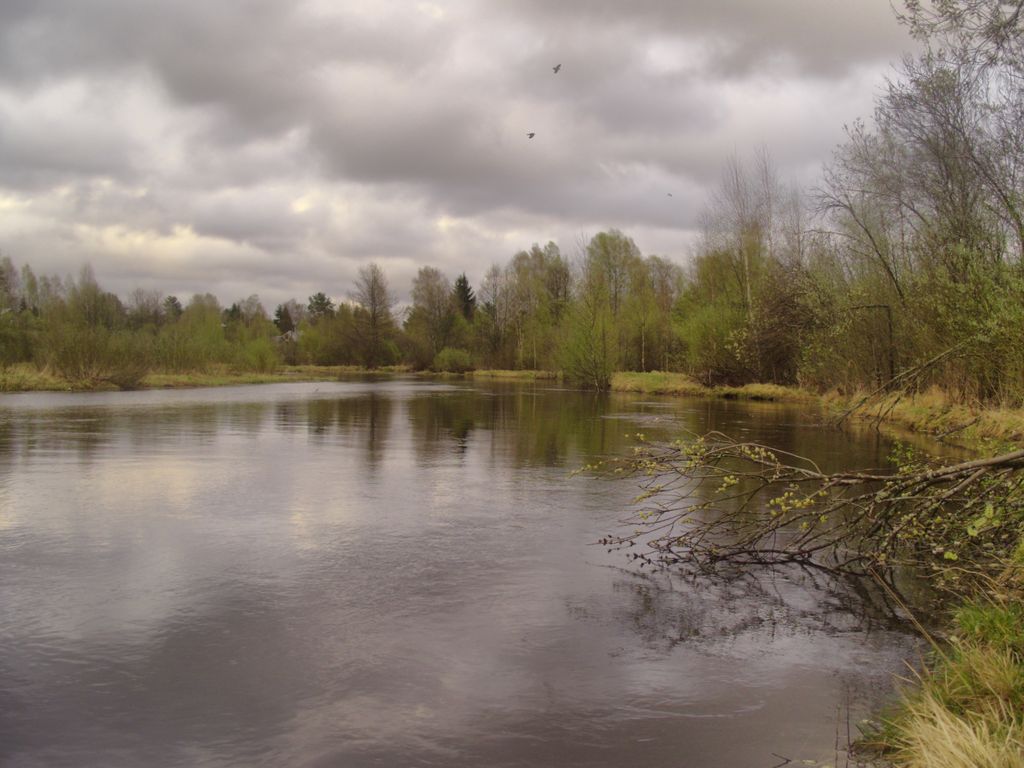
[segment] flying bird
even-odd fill
[[[673,194],[671,192],[667,192],[669,193],[666,193],[668,197],[673,197]]]
[[[556,75],[560,70],[562,66],[561,62],[553,67],[553,71]]]
[[[529,140],[530,139],[531,139],[536,135],[535,132],[530,132],[526,134]]]

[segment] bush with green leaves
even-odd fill
[[[435,356],[431,368],[434,372],[463,373],[473,370],[474,366],[470,353],[465,350],[457,348],[446,347]]]
[[[236,353],[235,364],[240,370],[264,373],[273,373],[281,362],[279,351],[269,337],[259,337],[242,343]]]
[[[38,363],[68,380],[86,382],[107,381],[123,389],[136,388],[150,369],[153,357],[151,344],[146,336],[125,331],[111,331],[101,326],[83,327],[65,323],[56,323],[49,326],[43,336]]]
[[[37,322],[30,312],[14,312],[8,311],[0,314],[0,367],[4,367],[12,364],[31,360],[33,345],[33,335]]]
[[[565,377],[576,384],[589,389],[604,391],[610,388],[612,375],[617,367],[617,346],[618,336],[607,301],[599,297],[582,296],[569,312],[567,333],[561,349],[560,361]]]

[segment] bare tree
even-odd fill
[[[147,325],[156,326],[160,325],[164,318],[163,295],[157,290],[147,290],[140,287],[133,290],[129,296],[126,308],[130,327],[137,329]]]
[[[364,364],[371,369],[378,367],[387,360],[387,343],[393,336],[395,325],[392,309],[396,303],[396,299],[390,290],[384,273],[375,262],[363,267],[359,271],[352,297],[357,304],[356,321],[355,325],[361,347]]]
[[[994,208],[1015,237],[1018,257],[1024,256],[1024,206],[1022,190],[1024,179],[1024,0],[943,0],[926,3],[916,0],[904,0],[906,11],[898,16],[928,48],[923,62],[941,60],[947,69],[956,72],[958,81],[971,85],[973,111],[970,134],[965,133],[963,122],[954,119],[948,127],[960,133],[966,150],[963,159],[972,166],[992,198]]]
[[[990,66],[1004,66],[1017,77],[1024,76],[1024,0],[940,0],[936,2],[923,2],[919,0],[904,0],[905,12],[898,14],[898,18],[907,25],[918,39],[947,48],[964,50]]]

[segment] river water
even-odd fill
[[[448,384],[401,379],[102,394],[0,395],[0,766],[204,766],[708,766],[843,765],[856,722],[891,693],[892,678],[919,647],[906,629],[879,610],[872,593],[785,570],[729,581],[640,572],[591,542],[613,531],[637,490],[631,482],[570,475],[583,462],[630,451],[635,431],[657,438],[713,428],[811,455],[828,467],[880,465],[889,448],[877,435],[851,436],[818,428],[813,409],[773,405],[594,395],[541,386]]]

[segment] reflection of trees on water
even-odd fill
[[[900,431],[890,426],[880,432],[877,422],[845,422],[841,430],[828,424],[828,415],[812,402],[796,404],[707,399],[690,401],[701,415],[687,428],[698,433],[717,431],[737,440],[747,439],[770,446],[775,449],[814,459],[824,472],[836,472],[856,467],[865,469],[888,464],[888,457],[896,440],[929,453],[947,455],[959,455],[965,452],[950,446],[941,445],[928,435]]]
[[[209,405],[172,408],[122,409],[107,406],[99,407],[64,408],[35,411],[13,412],[7,416],[0,439],[0,454],[25,457],[35,454],[75,454],[81,462],[90,462],[98,452],[121,446],[134,451],[151,448],[170,439],[176,440],[185,435],[192,443],[206,444],[220,430],[222,419],[233,419],[252,431],[259,428],[266,407],[260,404],[244,404],[258,407],[258,412],[241,414],[244,409],[236,408],[233,413],[225,414],[223,407]]]
[[[857,466],[869,468],[885,462],[892,443],[876,430],[866,430],[854,440],[836,430],[825,426],[826,415],[813,403],[795,404],[721,400],[694,401],[695,420],[687,427],[689,431],[699,434],[716,431],[742,441],[748,440],[770,446],[774,449],[813,458],[825,472]]]
[[[119,448],[134,452],[148,451],[164,444],[177,444],[184,440],[198,447],[211,444],[218,435],[228,431],[249,435],[257,434],[266,426],[270,405],[262,402],[217,403],[158,405],[150,407],[87,406],[11,412],[3,423],[7,431],[0,440],[0,452],[18,456],[42,453],[73,453],[82,461],[89,461],[99,452]]]
[[[837,578],[815,570],[789,566],[713,575],[664,571],[640,573],[623,569],[613,583],[612,608],[598,605],[583,611],[570,605],[570,614],[588,620],[608,620],[638,638],[644,650],[661,655],[694,653],[736,661],[729,682],[739,692],[746,687],[798,691],[801,685],[813,685],[815,698],[834,713],[836,763],[859,733],[855,724],[878,707],[891,692],[892,676],[906,671],[905,661],[916,658],[923,646],[902,606],[895,603],[887,591],[867,579]],[[693,668],[700,671],[702,662],[693,661]]]
[[[200,449],[227,435],[255,436],[271,425],[280,431],[307,430],[313,439],[324,441],[340,435],[353,436],[366,448],[365,456],[371,465],[378,465],[383,457],[392,417],[393,401],[388,395],[372,392],[363,396],[332,399],[301,399],[272,402],[217,402],[164,404],[145,407],[108,405],[11,412],[0,425],[0,458],[45,453],[74,453],[83,461],[91,460],[97,453],[121,448],[134,453],[148,453],[165,444],[176,445],[184,441]]]
[[[313,443],[326,445],[340,440],[363,447],[363,455],[370,470],[379,467],[385,456],[393,419],[394,401],[391,396],[371,391],[363,395],[338,398],[325,398],[281,403],[278,407],[277,423],[282,429],[304,429]]]
[[[273,426],[282,431],[304,430],[313,442],[331,443],[343,435],[365,446],[367,463],[375,467],[382,461],[397,401],[405,403],[417,457],[422,460],[481,449],[517,465],[576,466],[593,458],[629,452],[638,430],[655,439],[672,439],[686,431],[703,432],[713,428],[818,459],[826,467],[869,466],[884,460],[889,442],[872,430],[853,439],[816,426],[820,417],[806,406],[656,398],[645,401],[629,395],[601,395],[558,389],[550,385],[495,384],[454,389],[423,388],[405,400],[403,388],[370,390],[354,396],[301,398],[261,402],[164,403],[145,407],[112,404],[13,412],[5,421],[7,433],[0,442],[0,453],[15,455],[25,451],[74,451],[83,461],[115,442],[142,452],[165,441],[186,438],[198,446],[209,445],[222,434],[255,435],[268,426],[268,418],[273,418]]]
[[[113,443],[117,438],[110,418],[103,413],[60,412],[56,413],[33,414],[27,418],[18,417],[6,423],[0,446],[0,452],[11,457],[26,458],[33,454],[63,453],[74,452],[80,461],[87,462],[100,450]]]
[[[452,449],[461,454],[467,451],[474,429],[489,429],[490,425],[486,409],[480,407],[482,398],[478,392],[461,390],[447,393],[428,393],[412,397],[405,406],[417,457],[421,460],[427,460],[451,453]]]
[[[630,452],[638,431],[654,439],[674,439],[688,432],[699,433],[715,430],[769,444],[780,449],[813,457],[824,467],[870,466],[885,463],[891,442],[873,430],[855,438],[821,427],[821,416],[813,406],[671,398],[640,400],[630,395],[605,395],[557,389],[551,386],[496,383],[451,391],[424,391],[406,402],[417,455],[423,461],[468,450],[479,443],[519,465],[573,466],[593,458]]]
[[[387,439],[391,424],[393,403],[389,397],[382,397],[372,392],[366,399],[364,430],[367,461],[371,468],[379,466],[384,458]]]
[[[679,645],[721,644],[723,636],[735,640],[773,640],[779,635],[831,635],[854,634],[864,635],[880,632],[912,633],[911,623],[902,609],[885,589],[863,579],[838,578],[812,569],[791,566],[711,574],[662,571],[639,573],[624,569],[614,585],[614,591],[625,599],[616,602],[620,612],[615,619],[636,632],[648,647],[669,650]]]
[[[621,425],[602,418],[610,408],[607,396],[518,385],[512,386],[494,386],[448,393],[428,393],[412,398],[407,406],[418,458],[428,460],[456,451],[463,454],[474,445],[492,455],[500,454],[502,463],[511,460],[514,465],[574,466],[589,456],[601,455],[623,449],[628,442]]]
[[[0,420],[0,494],[5,490],[2,482],[11,472],[16,460],[17,450],[17,442],[15,429],[9,420],[5,419]],[[0,503],[4,500],[0,495]]]

